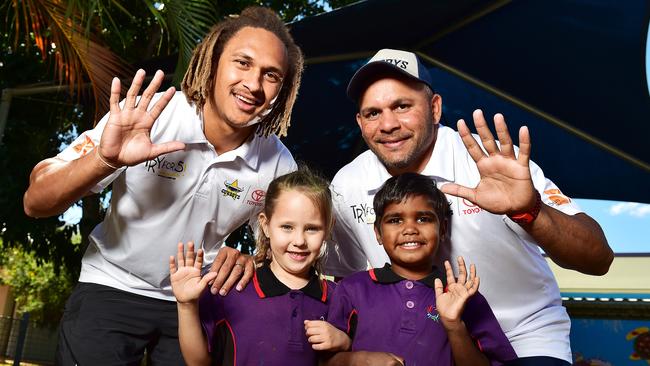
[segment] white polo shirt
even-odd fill
[[[103,222],[96,226],[90,235],[90,244],[83,258],[80,281],[101,284],[137,294],[167,300],[174,300],[169,279],[169,256],[176,254],[178,242],[194,241],[195,245],[205,251],[205,263],[211,263],[228,235],[246,221],[256,222],[256,216],[263,206],[265,193],[271,180],[296,169],[296,165],[290,153],[275,135],[266,138],[255,135],[237,149],[219,155],[204,135],[202,118],[196,113],[194,106],[188,104],[183,92],[177,92],[154,124],[150,135],[153,143],[177,140],[186,143],[186,150],[170,153],[134,166],[121,168],[95,186],[92,191],[99,192],[113,181],[111,204]],[[67,148],[59,154],[58,158],[69,161],[88,153],[98,144],[108,118],[107,114],[93,130],[84,132]],[[153,102],[161,96],[158,92]]]
[[[462,255],[467,263],[475,263],[481,280],[481,292],[486,298],[519,357],[534,356],[550,356],[572,362],[569,339],[570,320],[562,304],[559,289],[552,273],[533,238],[505,215],[494,215],[475,206],[464,199],[448,195],[453,213],[451,232],[451,243],[441,243],[438,253],[440,261]],[[325,273],[342,276],[371,267],[382,267],[389,259],[382,247],[378,244],[373,229],[374,220],[373,197],[390,175],[384,166],[371,151],[366,151],[338,172],[331,185],[337,219],[325,266]],[[477,168],[457,132],[445,126],[440,126],[432,155],[422,174],[436,180],[438,188],[449,181],[475,188],[480,179]],[[532,161],[530,165],[534,185],[541,194],[544,203],[570,215],[582,211],[554,185]]]

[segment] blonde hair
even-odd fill
[[[254,6],[244,9],[240,15],[229,18],[217,24],[195,49],[181,84],[182,89],[189,103],[195,105],[197,113],[201,112],[206,102],[215,103],[214,96],[214,81],[220,57],[227,42],[240,30],[245,27],[259,28],[267,30],[277,36],[285,45],[289,59],[288,70],[283,80],[283,84],[275,102],[268,114],[264,116],[256,131],[258,135],[267,137],[272,134],[280,136],[286,136],[290,121],[292,110],[300,85],[304,62],[302,52],[295,43],[286,26],[275,12],[266,8]]]
[[[328,237],[332,228],[334,221],[332,205],[332,199],[327,180],[305,167],[300,167],[299,170],[276,178],[270,183],[265,196],[265,205],[263,211],[266,217],[267,223],[271,219],[281,193],[294,190],[300,192],[310,199],[313,204],[320,212],[326,225],[325,230],[325,237]],[[261,222],[258,227],[256,239],[256,248],[254,258],[257,265],[271,259],[270,239],[265,235]],[[325,251],[325,247],[323,243],[320,254],[313,265],[317,273],[321,274],[321,261]]]

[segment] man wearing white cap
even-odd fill
[[[374,194],[389,177],[407,172],[415,172],[431,177],[448,196],[453,212],[450,240],[440,248],[440,260],[462,256],[470,263],[475,263],[481,278],[481,289],[519,357],[516,365],[568,365],[572,362],[569,338],[570,321],[561,301],[559,289],[551,271],[540,252],[540,248],[560,266],[595,275],[606,274],[613,259],[613,254],[599,225],[558,189],[529,158],[531,149],[529,130],[523,126],[519,133],[519,149],[513,145],[503,115],[493,116],[498,141],[493,137],[480,109],[472,114],[481,143],[477,143],[463,119],[458,121],[458,132],[439,123],[442,113],[442,97],[434,91],[434,84],[428,71],[413,52],[385,49],[380,51],[354,74],[348,86],[347,95],[358,104],[357,122],[369,149],[339,171],[332,182],[337,220],[325,267],[327,274],[342,276],[371,267],[380,267],[390,261],[373,233],[374,214],[371,207]],[[402,250],[413,250],[411,245]]]

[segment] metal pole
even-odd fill
[[[26,338],[27,328],[29,321],[29,312],[24,312],[20,324],[19,330],[19,334],[17,340],[13,366],[20,366],[20,362],[22,358],[23,349]]]

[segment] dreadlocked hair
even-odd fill
[[[214,104],[214,80],[220,57],[227,42],[240,30],[245,27],[259,28],[264,29],[272,33],[280,39],[286,47],[289,60],[289,65],[287,73],[284,78],[281,89],[269,113],[263,117],[257,128],[256,133],[261,136],[267,137],[272,134],[280,136],[286,136],[290,121],[293,106],[299,89],[304,63],[302,52],[295,43],[287,28],[278,15],[273,11],[265,7],[252,6],[243,10],[239,16],[232,16],[215,25],[194,51],[187,70],[181,84],[182,89],[189,103],[195,105],[197,113],[201,113],[206,101]]]

